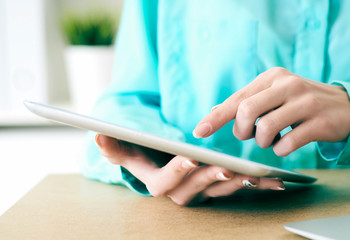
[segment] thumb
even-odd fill
[[[119,165],[125,168],[137,178],[145,183],[149,176],[159,169],[159,168],[155,162],[148,158],[141,149],[140,146],[113,138],[100,134],[95,135],[95,140],[101,154],[105,157],[113,164]]]
[[[99,150],[101,154],[102,155],[107,158],[114,164],[123,165],[124,161],[128,159],[134,158],[141,154],[135,145],[127,142],[121,141],[115,138],[110,137],[100,134],[96,134],[95,139],[95,141],[98,146]]]

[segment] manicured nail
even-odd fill
[[[281,181],[282,183],[283,180],[279,177],[272,177],[274,178],[270,178],[274,180]]]
[[[220,104],[217,105],[213,106],[215,107],[212,107],[211,111],[213,111],[218,108]]]
[[[250,181],[246,179],[245,178],[242,182],[244,186],[248,187],[249,188],[253,188],[257,187],[257,185],[250,182]]]
[[[269,189],[274,190],[282,191],[285,190],[285,187],[282,187],[278,186],[276,187],[272,187]]]
[[[206,123],[203,123],[199,125],[194,129],[193,134],[193,136],[196,138],[200,138],[204,137],[208,134],[209,134],[211,130],[211,126],[210,125]]]
[[[197,165],[192,162],[193,161],[187,160],[183,162],[182,165],[183,167],[187,169],[190,168],[195,168]]]
[[[219,180],[222,180],[227,181],[231,179],[231,177],[229,177],[225,176],[223,172],[219,172],[216,176]]]

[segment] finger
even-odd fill
[[[285,190],[285,187],[282,179],[278,178],[260,178],[260,183],[258,187],[258,189],[264,190],[268,189],[280,191],[281,190]]]
[[[263,148],[267,148],[271,146],[276,139],[274,138],[284,129],[289,126],[299,124],[302,120],[306,119],[312,110],[307,109],[300,104],[294,102],[290,102],[270,112],[258,120],[256,130],[255,138],[256,142],[259,146]]]
[[[113,138],[102,135],[96,135],[96,141],[100,148],[101,153],[111,161],[112,163],[120,165],[127,169],[131,174],[140,180],[145,184],[151,195],[156,196],[164,196],[170,190],[179,184],[187,173],[198,165],[198,162],[189,159],[178,155],[168,162],[164,167],[160,168],[151,160],[146,157],[143,153],[138,151],[138,148],[134,145],[119,141]],[[126,150],[132,151],[132,153],[127,152]]]
[[[214,166],[202,166],[195,169],[189,174],[186,177],[180,185],[167,195],[176,203],[180,205],[185,205],[189,203],[195,196],[204,190],[210,185],[218,181],[229,181],[233,176],[232,172],[222,168]]]
[[[260,189],[264,190],[268,189],[275,190],[285,190],[285,188],[282,180],[278,178],[262,178],[258,179],[245,176],[241,175],[243,176],[237,176],[231,180],[226,182],[219,182],[212,185],[206,189],[203,193],[203,198],[214,197],[220,197],[232,195],[233,193],[242,188],[247,188],[244,182],[245,181],[249,181],[254,187],[249,187],[255,189]]]
[[[274,152],[279,156],[286,156],[290,154],[292,152],[309,143],[318,137],[314,135],[319,131],[316,129],[314,129],[314,122],[310,120],[311,121],[308,121],[304,122],[283,136],[273,147]]]
[[[268,112],[280,106],[284,102],[285,98],[284,94],[280,94],[280,88],[268,88],[244,100],[239,104],[233,129],[233,132],[236,137],[241,140],[246,140],[253,137],[253,132],[256,120],[263,115]]]
[[[101,134],[97,134],[95,138],[97,144],[99,148],[100,153],[105,157],[112,163],[122,166],[128,170],[132,174],[143,182],[147,179],[148,174],[153,172],[159,168],[154,162],[150,160],[141,152],[140,152],[136,146]]]
[[[258,178],[244,175],[236,174],[230,181],[222,182],[218,182],[208,187],[202,194],[204,198],[213,197],[220,197],[227,196],[231,195],[238,190],[244,188],[259,188],[260,184],[260,179]]]
[[[96,134],[95,139],[95,141],[98,147],[101,154],[105,157],[114,160],[113,164],[121,164],[121,163],[127,156],[131,156],[136,154],[135,149],[133,149],[131,145],[125,142],[117,140],[117,139],[100,134]]]
[[[257,76],[255,80],[245,87],[232,95],[221,104],[215,108],[215,111],[213,111],[203,118],[196,127],[193,132],[193,136],[197,138],[208,137],[219,129],[224,125],[232,120],[236,117],[237,110],[240,103],[245,99],[265,89],[269,88],[274,80],[280,76],[288,71],[282,68],[273,68]]]
[[[148,175],[148,178],[144,180],[148,190],[152,196],[159,197],[168,195],[166,194],[175,188],[182,182],[184,178],[190,171],[198,166],[198,162],[181,156],[176,156],[171,160],[163,167],[155,171],[150,175]]]

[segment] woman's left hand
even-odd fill
[[[202,119],[193,132],[194,136],[200,138],[209,136],[214,133],[224,125],[235,118],[233,133],[239,140],[246,140],[254,137],[258,145],[263,148],[267,148],[273,145],[274,152],[279,156],[286,156],[301,147],[313,141],[319,141],[336,142],[344,140],[348,137],[350,130],[350,102],[347,92],[340,86],[316,82],[291,73],[283,68],[277,67],[269,70],[259,75],[254,81],[244,88],[232,95],[221,104],[215,107],[212,112]],[[281,139],[279,133],[288,126],[292,126],[292,130],[286,134]]]

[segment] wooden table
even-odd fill
[[[142,197],[124,187],[105,184],[85,179],[79,175],[51,175],[46,178],[3,215],[0,219],[0,239],[202,239],[304,239],[287,231],[283,227],[284,223],[311,219],[346,215],[350,214],[350,170],[307,170],[302,172],[319,178],[315,185],[303,186],[288,183],[286,191],[252,191],[242,190],[230,198],[214,200],[208,203],[190,207],[179,207],[167,198]]]

